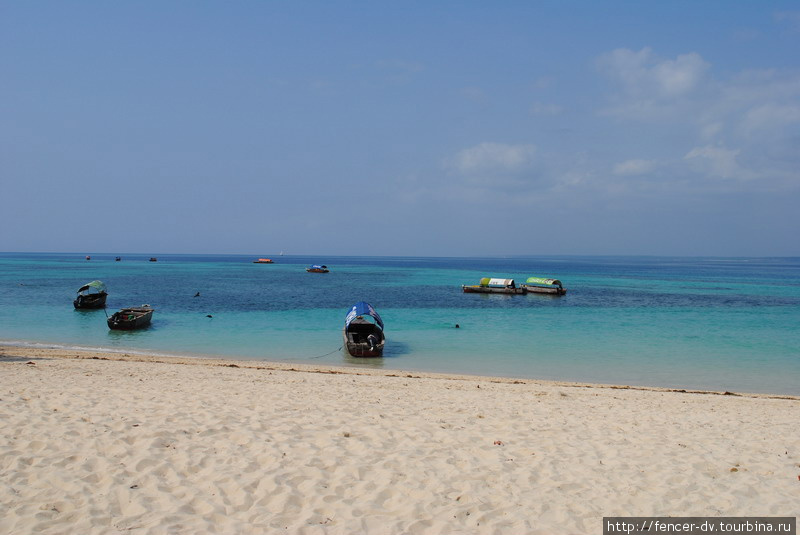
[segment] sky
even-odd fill
[[[178,253],[427,256],[588,255],[739,256],[800,256],[800,4],[795,1],[436,1],[200,1],[82,2],[0,0],[0,252]]]

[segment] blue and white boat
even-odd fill
[[[351,308],[346,317],[343,332],[344,346],[349,354],[354,357],[381,357],[385,344],[384,327],[381,317],[369,303],[360,301]]]

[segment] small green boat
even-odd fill
[[[526,281],[526,283],[521,285],[528,293],[532,293],[556,295],[564,295],[568,291],[563,286],[560,280],[554,279],[535,277],[529,277]]]
[[[73,303],[75,309],[92,309],[105,308],[107,293],[105,284],[101,281],[95,280],[86,284],[77,290],[77,296]]]

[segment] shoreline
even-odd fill
[[[524,384],[557,387],[619,390],[741,397],[800,401],[800,396],[777,394],[663,387],[534,379],[529,378],[431,372],[397,369],[381,369],[352,366],[318,365],[278,361],[209,357],[193,355],[180,355],[124,350],[112,350],[96,348],[79,348],[31,347],[20,345],[0,345],[0,361],[11,358],[33,359],[37,358],[48,359],[99,360],[172,364],[250,369],[259,370],[361,376],[440,379],[440,380],[486,382],[498,384]]]
[[[800,516],[800,398],[762,395],[742,395],[544,381],[272,363],[1,347],[0,354],[0,500],[7,512],[0,519],[0,533],[87,534],[293,533],[317,535],[470,533],[571,534],[601,533],[604,516]]]

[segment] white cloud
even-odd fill
[[[622,162],[615,165],[613,170],[614,174],[622,176],[643,175],[653,171],[656,166],[656,162],[650,160],[635,159]]]
[[[699,83],[708,67],[707,63],[696,53],[691,53],[678,56],[675,60],[664,61],[656,65],[652,69],[653,76],[661,93],[667,97],[676,97],[692,91]]]
[[[752,135],[764,130],[773,130],[785,126],[793,124],[800,124],[800,104],[794,104],[784,105],[773,103],[768,103],[763,105],[758,105],[748,110],[744,115],[742,122],[742,127],[745,132]]]
[[[781,188],[796,187],[798,162],[797,140],[800,136],[800,71],[772,69],[742,71],[724,79],[714,79],[708,64],[696,53],[683,54],[671,59],[659,59],[650,48],[640,50],[618,49],[603,55],[597,61],[598,68],[613,81],[608,99],[609,106],[601,110],[601,114],[648,125],[663,134],[663,138],[684,142],[683,146],[664,144],[665,149],[672,146],[671,153],[660,154],[656,171],[673,170],[660,176],[665,180],[678,180],[686,173],[708,178],[716,177],[743,181],[759,178],[759,188],[769,185]],[[622,162],[613,168],[616,176],[636,175],[638,163]]]
[[[536,152],[536,147],[532,145],[511,145],[489,142],[485,142],[473,147],[461,150],[452,158],[448,160],[448,166],[464,173],[487,172],[504,172],[515,171],[525,167],[531,163]]]
[[[601,71],[621,84],[625,93],[642,98],[653,99],[674,99],[692,92],[701,82],[709,65],[695,52],[679,55],[675,59],[663,60],[656,58],[650,48],[644,48],[637,52],[627,49],[617,49],[600,57],[597,64]]]
[[[724,82],[715,82],[705,98],[698,98],[695,104],[696,114],[684,118],[688,125],[697,125],[700,143],[740,146],[743,159],[762,175],[781,170],[787,172],[796,167],[796,160],[790,161],[763,158],[765,154],[797,154],[796,141],[800,135],[800,73],[769,70],[744,72]],[[763,163],[756,164],[757,159]]]
[[[706,141],[714,139],[717,135],[721,133],[723,129],[723,123],[719,122],[709,122],[702,125],[700,131],[700,138]]]
[[[442,161],[446,172],[431,176],[419,188],[424,191],[427,198],[441,199],[450,202],[457,200],[465,202],[507,202],[513,204],[523,204],[528,201],[527,193],[533,188],[543,188],[542,182],[544,162],[536,147],[530,144],[508,144],[493,142],[484,142],[474,146],[462,149]]]
[[[732,150],[718,146],[695,147],[684,156],[684,160],[690,163],[699,172],[712,176],[728,179],[746,179],[753,178],[752,174],[741,167],[736,160],[740,152],[739,150]]]

